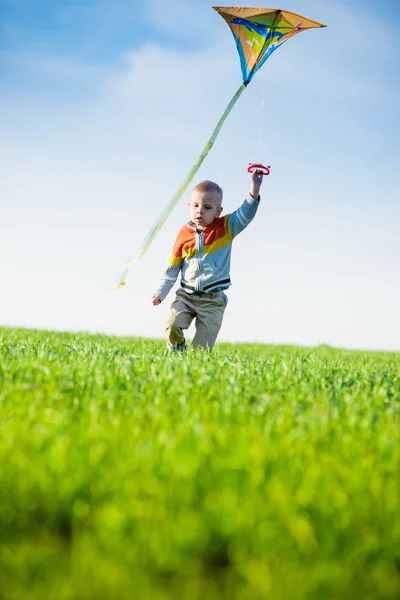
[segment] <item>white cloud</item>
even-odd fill
[[[77,62],[71,58],[63,56],[47,56],[39,53],[27,52],[12,52],[4,50],[0,52],[0,60],[10,69],[23,72],[23,74],[33,77],[38,76],[48,78],[48,82],[53,86],[59,81],[69,82],[75,85],[81,85],[83,81],[87,81],[89,78],[92,83],[96,78],[104,77],[105,69],[95,65],[89,65]]]

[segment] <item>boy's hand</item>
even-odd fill
[[[152,304],[155,306],[159,305],[161,303],[161,299],[157,296],[152,296]]]
[[[263,181],[263,173],[264,172],[255,170],[250,176],[250,194],[256,199],[258,199],[259,195],[260,188]]]

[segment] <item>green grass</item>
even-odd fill
[[[400,354],[237,344],[218,344],[213,353],[189,352],[184,356],[166,354],[162,341],[0,328],[0,597],[8,600],[137,599],[171,600],[270,599],[277,600],[396,599],[400,598]]]

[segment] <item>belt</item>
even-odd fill
[[[190,290],[189,294],[190,293],[201,295],[208,295],[217,291],[222,291],[228,287],[226,284],[230,284],[231,282],[230,277],[205,286],[205,290],[202,292],[196,291],[194,287],[187,284],[181,281],[181,287],[185,290]],[[211,292],[206,292],[207,288],[209,288]],[[216,288],[213,292],[212,288]],[[221,287],[225,285],[227,287]]]
[[[181,290],[190,296],[205,297],[212,298],[216,296],[220,296],[223,294],[224,290],[220,290],[212,292],[198,292],[200,291],[187,292],[182,286]]]

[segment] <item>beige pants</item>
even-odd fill
[[[195,323],[196,331],[193,341],[193,347],[207,347],[211,350],[214,345],[222,324],[223,317],[227,304],[227,296],[222,292],[189,294],[182,289],[178,289],[176,293],[176,298],[171,306],[170,314],[165,327],[167,335],[168,344],[174,347],[185,342],[183,330],[188,328],[195,317],[196,319]]]

